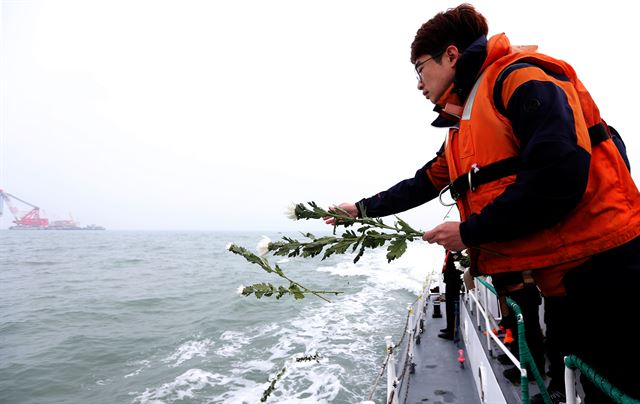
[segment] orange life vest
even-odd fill
[[[465,103],[459,127],[450,129],[445,146],[445,153],[450,179],[454,179],[495,162],[519,156],[519,141],[508,119],[501,114],[494,104],[494,87],[501,72],[511,64],[521,61],[529,62],[534,66],[522,69],[526,74],[519,73],[514,80],[510,76],[504,81],[501,95],[505,106],[517,87],[529,80],[551,81],[564,90],[573,113],[578,146],[591,154],[588,184],[582,199],[567,217],[552,227],[517,240],[483,244],[480,249],[470,248],[472,268],[476,274],[488,275],[498,273],[543,268],[579,260],[620,245],[640,235],[640,194],[612,140],[603,141],[592,148],[589,136],[589,128],[602,122],[597,107],[571,67],[564,62],[533,51],[513,49],[504,33],[490,38],[487,47],[487,57],[480,76]],[[504,191],[506,187],[514,182],[516,175],[511,175],[482,185],[461,195],[456,202],[463,221],[474,213],[478,213]],[[564,74],[570,81],[557,80],[543,70]]]

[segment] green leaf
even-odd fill
[[[394,217],[397,219],[397,222],[402,230],[407,233],[417,233],[417,231],[413,229],[410,225],[403,220],[397,216]]]
[[[245,248],[237,245],[231,245],[230,251],[235,254],[243,256],[248,262],[255,264],[259,266],[269,273],[273,272],[268,263],[265,259],[256,255]]]
[[[278,292],[276,296],[277,301],[278,300],[286,294],[290,293],[289,292],[289,290],[283,286],[279,286],[278,288]]]
[[[293,295],[296,300],[304,299],[305,295],[304,294],[298,286],[297,284],[293,283],[291,283],[289,287],[289,292]]]
[[[359,251],[355,257],[353,261],[355,265],[358,262],[363,255],[364,253],[365,247],[366,246],[362,245]]]
[[[253,294],[259,299],[264,296],[270,296],[274,293],[275,289],[273,285],[268,283],[259,283],[244,287],[242,293],[245,297]]]
[[[343,239],[339,241],[332,246],[326,249],[322,259],[325,259],[334,254],[344,254],[351,245],[356,239],[348,238],[350,239]]]
[[[403,255],[407,247],[405,238],[401,237],[398,237],[391,241],[389,246],[387,250],[387,254],[386,256],[389,262]]]

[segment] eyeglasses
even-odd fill
[[[415,71],[416,77],[418,81],[422,81],[422,68],[427,62],[436,58],[443,54],[445,52],[440,52],[436,54],[435,54],[419,63],[418,62],[415,66]]]

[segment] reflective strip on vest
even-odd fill
[[[479,86],[484,76],[484,71],[481,76],[477,80],[468,97],[462,115],[461,120],[469,120],[471,117],[471,111],[476,94]]]

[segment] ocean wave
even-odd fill
[[[287,370],[277,385],[273,400],[282,403],[326,403],[338,398],[339,402],[354,402],[363,400],[383,359],[384,345],[384,335],[389,335],[389,330],[400,333],[404,322],[403,313],[412,297],[405,295],[406,301],[397,301],[398,294],[367,281],[359,291],[336,300],[331,304],[309,305],[295,317],[274,324],[274,330],[262,337],[245,337],[264,351],[244,349],[238,355],[233,372],[234,378],[240,379],[251,378],[251,373],[258,372],[264,374],[268,364],[273,364],[268,377],[272,378],[285,365]],[[224,403],[231,403],[233,398],[241,402],[256,402],[268,384],[264,384],[262,390],[252,385],[241,386],[229,386]],[[310,361],[292,365],[291,357],[316,354],[320,356],[321,362]],[[241,362],[242,358],[251,355],[260,355],[251,361]],[[265,360],[265,354],[271,355]],[[343,387],[349,385],[349,391]]]
[[[202,340],[191,340],[186,342],[179,346],[173,354],[162,360],[164,363],[173,362],[170,367],[176,367],[189,360],[195,357],[205,357],[210,348],[214,345],[213,341],[207,338]]]
[[[181,400],[188,398],[194,398],[194,392],[201,390],[209,386],[228,383],[230,379],[222,375],[209,372],[199,369],[190,369],[178,376],[171,382],[165,383],[158,387],[145,389],[145,391],[134,398],[133,402],[143,404],[154,404],[169,401],[169,402]]]
[[[137,366],[141,366],[132,372],[128,374],[124,375],[124,378],[128,378],[131,377],[136,376],[142,372],[145,368],[149,368],[151,365],[149,360],[141,360],[136,362],[132,365]]]
[[[368,250],[358,263],[353,264],[351,256],[345,256],[345,260],[329,266],[319,266],[316,270],[342,277],[366,277],[369,283],[386,290],[405,290],[417,295],[421,290],[426,278],[440,270],[438,263],[444,259],[444,250],[423,244],[408,244],[407,250],[403,256],[389,263],[386,257],[386,251],[382,249],[374,250]]]
[[[226,331],[220,336],[220,340],[226,342],[223,346],[215,351],[217,355],[225,357],[229,357],[233,356],[241,350],[243,346],[247,346],[250,342],[250,338],[241,332],[231,331]]]

